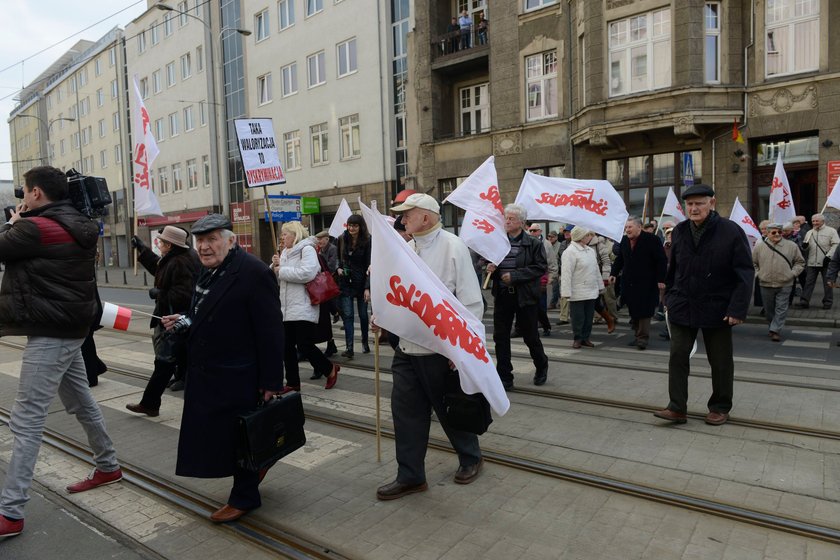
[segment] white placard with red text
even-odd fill
[[[252,119],[234,119],[237,141],[245,173],[246,183],[249,188],[286,183],[276,142],[271,118],[256,118]]]

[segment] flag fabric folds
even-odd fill
[[[677,223],[687,220],[681,205],[672,188],[669,188],[668,194],[667,194],[663,209],[663,214],[673,217]]]
[[[744,144],[745,140],[739,128],[737,119],[734,119],[733,125],[732,136],[732,140],[737,143]]]
[[[498,265],[510,251],[511,245],[505,230],[504,207],[501,200],[494,161],[495,157],[491,156],[480,166],[444,200],[466,211],[460,231],[460,237],[470,248],[493,264]]]
[[[102,327],[120,330],[127,331],[130,321],[132,313],[131,309],[123,307],[107,302],[102,302],[103,309],[100,324]]]
[[[729,219],[737,223],[743,230],[747,236],[757,240],[762,238],[760,231],[753,220],[749,215],[741,204],[738,198],[736,197]]]
[[[329,235],[334,238],[338,238],[346,229],[347,219],[353,214],[346,199],[342,199],[338,209],[329,229]]]
[[[826,200],[826,206],[838,209],[840,209],[840,178],[839,176]]]
[[[482,393],[496,414],[503,415],[510,405],[486,343],[485,328],[480,319],[471,314],[463,304],[456,298],[375,208],[370,208],[359,201],[362,214],[371,233],[372,244],[375,248],[371,256],[370,279],[371,304],[377,325],[402,338],[451,359],[459,373],[461,386],[466,394]]]
[[[769,206],[769,218],[771,222],[783,224],[788,222],[792,222],[796,215],[790,187],[783,165],[781,153],[780,153],[777,160],[773,180],[770,187]]]
[[[617,241],[621,240],[626,222],[629,215],[622,197],[607,180],[587,180],[546,177],[526,171],[516,198],[516,203],[526,208],[529,220],[548,220],[578,225]]]
[[[151,187],[150,169],[159,152],[156,142],[151,129],[151,121],[142,99],[139,88],[136,74],[133,78],[133,101],[131,108],[132,132],[133,136],[132,157],[134,193],[134,207],[136,215],[163,215],[157,199]]]

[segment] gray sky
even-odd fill
[[[10,113],[16,104],[14,98],[21,87],[29,83],[80,39],[96,41],[115,26],[123,27],[146,10],[147,0],[86,0],[75,2],[64,0],[0,0],[0,65],[0,152],[0,179],[12,179],[11,152],[8,119]],[[43,53],[33,56],[43,49]]]

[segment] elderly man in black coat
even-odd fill
[[[188,366],[176,469],[176,475],[203,478],[233,477],[233,487],[226,504],[210,516],[213,522],[233,521],[261,505],[258,486],[265,474],[245,470],[236,465],[235,435],[236,417],[255,408],[259,399],[268,400],[283,388],[283,327],[277,280],[267,265],[237,246],[230,221],[219,214],[210,214],[197,221],[192,228],[203,269],[198,278],[188,315],[164,315],[162,322],[165,328],[188,332]]]
[[[664,290],[667,265],[667,259],[662,244],[656,235],[643,231],[641,219],[630,215],[625,226],[625,234],[620,243],[617,256],[612,265],[609,281],[612,285],[621,273],[621,288],[622,300],[627,307],[635,329],[635,344],[640,351],[646,349],[649,341],[650,323],[659,303],[660,290]]]
[[[709,424],[722,425],[727,421],[732,404],[734,368],[732,340],[732,328],[746,319],[755,272],[752,262],[750,247],[745,234],[738,224],[720,216],[714,209],[714,191],[710,186],[699,184],[688,188],[682,195],[687,209],[688,220],[679,224],[672,232],[671,258],[666,278],[665,304],[670,325],[671,343],[669,366],[669,387],[670,401],[668,407],[653,414],[658,417],[676,423],[686,423],[690,353],[698,332],[701,328],[711,369],[713,392],[708,402],[709,412],[704,420]]]

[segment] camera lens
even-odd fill
[[[24,195],[24,191],[22,186],[18,186],[14,188],[14,197],[18,199],[23,199]]]

